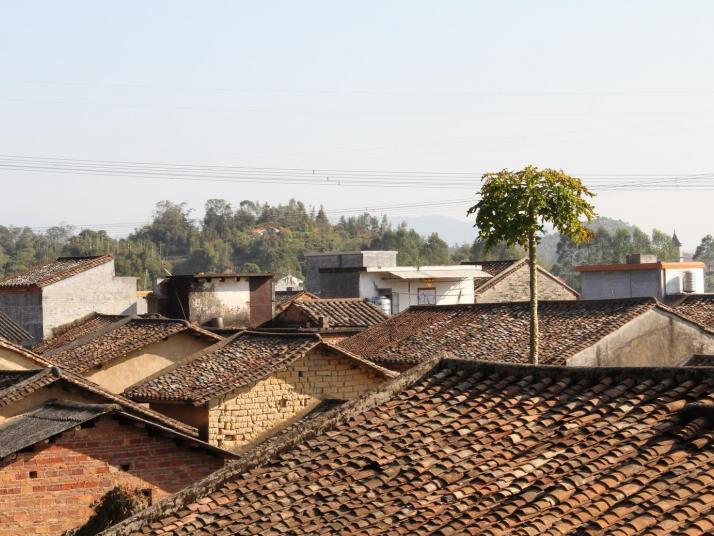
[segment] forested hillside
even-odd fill
[[[163,201],[157,204],[150,223],[137,229],[125,238],[115,239],[102,230],[84,230],[77,232],[71,227],[57,226],[40,233],[26,227],[0,226],[0,275],[10,274],[61,255],[90,255],[108,253],[115,255],[118,274],[139,276],[141,288],[150,288],[152,279],[169,273],[184,274],[202,271],[221,272],[228,270],[249,271],[273,271],[280,275],[290,273],[302,275],[305,252],[313,251],[372,249],[398,250],[398,262],[403,265],[449,264],[469,259],[485,260],[523,257],[524,252],[516,248],[501,246],[487,252],[480,242],[451,247],[435,233],[424,237],[404,224],[394,225],[385,218],[380,219],[368,214],[341,218],[334,223],[329,220],[324,209],[310,208],[292,199],[288,204],[273,206],[243,200],[236,208],[225,200],[215,199],[206,202],[204,218],[195,220],[186,205]],[[540,261],[574,286],[579,286],[573,266],[584,263],[623,262],[628,252],[656,253],[662,260],[677,260],[671,235],[655,230],[649,235],[635,227],[620,221],[601,218],[594,223],[595,236],[592,243],[578,246],[553,234],[543,238]],[[697,250],[695,258],[707,262],[710,270],[714,269],[714,238],[706,236]]]

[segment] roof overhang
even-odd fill
[[[609,264],[585,265],[578,266],[574,269],[579,272],[593,272],[616,271],[639,271],[652,270],[675,269],[704,269],[706,265],[702,262],[659,262],[655,263]]]

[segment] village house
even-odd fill
[[[180,318],[196,324],[218,328],[228,327],[237,328],[255,327],[270,320],[273,315],[273,273],[235,273],[215,274],[200,273],[192,275],[173,275],[162,280],[153,299],[156,303],[151,310],[171,318]]]
[[[168,494],[176,492],[221,468],[233,455],[187,435],[127,412],[119,404],[94,404],[56,399],[0,422],[0,536],[13,536],[19,534],[57,535],[81,525],[91,516],[93,503],[116,486],[122,485],[143,494],[151,503]]]
[[[298,292],[303,290],[304,281],[301,279],[291,274],[289,274],[280,278],[275,281],[275,292]]]
[[[306,253],[307,275],[306,289],[322,298],[335,298],[358,297],[370,299],[394,315],[414,305],[429,304],[445,305],[450,304],[474,303],[474,279],[492,277],[477,266],[466,265],[446,266],[397,266],[397,251],[353,251],[347,252]]]
[[[714,329],[714,294],[692,294],[688,295],[682,295],[675,298],[668,303],[671,308],[679,314],[686,316],[702,324]]]
[[[24,329],[13,320],[0,311],[0,338],[19,345],[29,345],[32,340],[32,336]]]
[[[377,386],[395,374],[323,341],[319,335],[254,332],[241,332],[128,389],[124,395],[138,402],[149,403],[151,408],[197,428],[202,438],[214,445],[231,450],[243,449],[257,441],[272,434],[314,410],[321,410],[321,403],[352,399]]]
[[[290,300],[270,322],[262,326],[261,329],[276,330],[286,330],[298,332],[312,332],[319,333],[324,340],[332,343],[336,343],[369,327],[380,323],[390,317],[386,313],[366,299],[362,298],[311,299],[302,297]]]
[[[290,305],[295,300],[301,301],[308,300],[320,299],[319,296],[303,290],[301,291],[278,294],[276,291],[274,314],[277,315]]]
[[[463,261],[461,265],[477,265],[491,277],[474,278],[475,293],[474,303],[481,303],[530,301],[530,276],[529,263],[527,257],[519,260],[475,261]],[[546,301],[561,300],[575,300],[579,298],[579,293],[559,278],[538,265],[538,291],[539,299]]]
[[[120,393],[130,386],[161,370],[181,361],[190,355],[220,341],[222,337],[193,325],[184,320],[149,317],[117,317],[93,314],[60,330],[56,336],[32,347],[34,351],[41,353],[42,357],[54,365],[81,375],[93,381],[114,393]]]
[[[575,268],[580,278],[582,298],[586,300],[597,299],[614,299],[636,297],[654,297],[665,302],[683,294],[704,292],[704,280],[705,264],[701,262],[660,262],[654,254],[633,254],[627,256],[627,262],[623,264],[608,264],[582,265]]]
[[[652,298],[614,300],[539,302],[540,360],[541,364],[584,366],[677,366],[686,358],[695,354],[714,353],[714,330],[681,315]],[[489,361],[527,363],[529,352],[529,304],[524,302],[450,306],[424,306],[416,307],[338,343],[345,350],[393,370],[403,370],[436,356],[446,355],[461,358]]]
[[[61,257],[49,263],[31,268],[23,272],[7,276],[0,280],[0,310],[30,334],[35,342],[51,335],[53,329],[95,311],[108,314],[134,314],[136,310],[136,277],[116,277],[113,258],[109,255],[86,257]]]
[[[105,531],[104,536],[204,534],[445,534],[684,534],[696,536],[714,533],[712,484],[714,471],[713,415],[714,409],[714,369],[662,368],[588,368],[509,365],[450,359],[431,359],[366,396],[331,411],[291,434],[253,450],[204,480]]]

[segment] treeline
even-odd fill
[[[425,238],[404,224],[394,226],[385,218],[380,219],[366,213],[358,216],[342,217],[334,224],[329,220],[324,209],[307,208],[302,202],[291,200],[288,204],[273,206],[244,200],[235,208],[226,200],[214,199],[206,202],[204,218],[195,220],[185,203],[177,204],[167,201],[158,203],[149,224],[137,229],[126,238],[114,239],[103,230],[83,230],[77,233],[71,226],[58,226],[39,233],[27,228],[0,226],[0,275],[9,274],[63,255],[94,255],[108,253],[115,255],[117,274],[139,276],[141,288],[150,288],[152,279],[169,273],[182,274],[236,270],[245,272],[272,271],[279,275],[290,273],[300,276],[303,272],[304,254],[310,251],[373,249],[393,249],[398,251],[398,263],[408,265],[449,264],[468,257],[468,247],[463,253],[464,257],[453,256],[447,243],[434,233]]]
[[[520,258],[525,254],[522,250],[502,245],[487,252],[480,241],[451,247],[435,232],[426,238],[404,224],[392,225],[385,217],[377,218],[367,213],[358,216],[342,217],[333,224],[323,208],[309,208],[297,200],[278,206],[245,201],[234,207],[226,200],[216,199],[207,201],[203,218],[196,220],[186,205],[163,201],[157,204],[150,223],[137,229],[125,238],[114,239],[102,230],[83,230],[79,232],[68,226],[57,226],[40,233],[28,228],[0,226],[0,277],[61,256],[94,255],[108,253],[115,255],[117,274],[138,276],[141,288],[150,288],[152,279],[169,273],[182,274],[235,270],[248,272],[271,271],[279,275],[290,273],[302,276],[305,252],[313,251],[376,249],[397,250],[400,265],[426,265],[453,264],[465,260],[488,260]],[[595,235],[592,243],[577,246],[568,240],[550,234],[541,241],[541,262],[576,288],[579,284],[574,267],[580,264],[624,262],[626,254],[634,252],[653,253],[663,260],[676,260],[677,252],[670,235],[656,230],[650,235],[625,223],[603,218],[594,223]],[[695,259],[704,261],[714,271],[714,238],[708,235],[696,250]]]

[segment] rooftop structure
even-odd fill
[[[426,362],[365,397],[336,408],[289,435],[248,452],[235,463],[106,531],[105,536],[268,533],[311,534],[621,534],[711,534],[714,529],[714,497],[711,492],[714,469],[712,431],[714,400],[714,369],[605,369],[519,366],[444,359]]]

